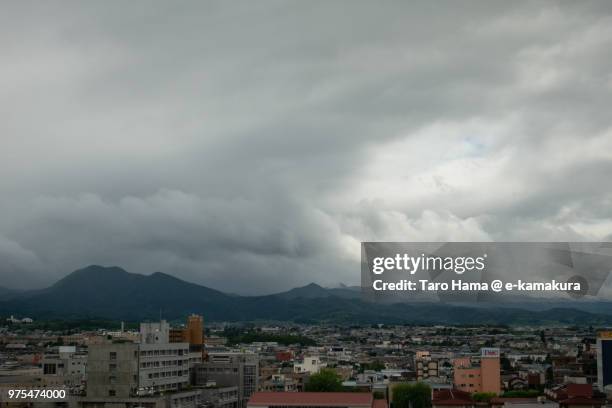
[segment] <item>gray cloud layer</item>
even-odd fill
[[[325,285],[359,282],[359,242],[363,240],[601,240],[612,238],[612,115],[612,5],[606,2],[340,2],[140,2],[16,2],[4,4],[0,19],[0,139],[0,260],[0,284],[11,287],[41,287],[86,264],[120,265],[134,272],[164,271],[194,282],[238,293],[267,293],[314,281]]]

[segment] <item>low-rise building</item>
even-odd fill
[[[331,407],[338,408],[386,408],[387,404],[385,400],[374,400],[372,393],[361,393],[357,392],[353,393],[333,392],[302,392],[298,393],[292,392],[258,392],[253,394],[247,404],[247,408],[273,408],[298,407],[303,408],[310,407],[327,408]]]

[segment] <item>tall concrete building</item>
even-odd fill
[[[481,351],[480,365],[481,369],[481,382],[482,392],[490,392],[500,394],[501,392],[501,375],[500,352],[499,348],[482,348]]]
[[[204,339],[204,328],[202,316],[193,314],[187,317],[187,325],[183,328],[171,328],[169,332],[169,341],[172,343],[189,343],[190,364],[194,365],[201,362],[205,358]]]
[[[606,386],[612,384],[612,331],[604,331],[599,333],[598,332],[597,343],[597,383],[600,391],[604,391]]]
[[[186,339],[189,344],[198,345],[204,345],[204,329],[203,320],[202,316],[196,315],[190,315],[187,320],[187,326],[186,331],[187,339]]]
[[[136,395],[139,384],[139,370],[138,366],[139,356],[139,344],[123,342],[125,343],[104,343],[90,345],[88,350],[87,385],[87,396],[96,398],[113,397],[128,398]]]
[[[458,358],[453,361],[454,375],[454,384],[457,389],[470,393],[481,392],[488,392],[500,394],[501,390],[500,355],[499,348],[482,348],[481,353],[479,358],[467,357]]]
[[[194,381],[196,385],[204,385],[214,383],[218,386],[226,387],[237,386],[239,394],[239,400],[238,407],[241,408],[245,407],[251,395],[257,391],[259,383],[259,358],[257,354],[241,352],[216,352],[208,354],[208,359],[194,367]]]
[[[193,314],[187,317],[187,325],[183,328],[174,328],[169,330],[170,342],[186,342],[193,346],[202,346],[204,343],[204,328],[202,316]]]
[[[170,343],[169,337],[170,329],[169,324],[163,320],[158,323],[142,323],[140,327],[141,342],[139,348],[139,393],[155,393],[161,391],[177,391],[189,385],[189,344],[184,342],[180,343]]]
[[[140,343],[122,342],[112,342],[97,344],[93,344],[89,347],[87,397],[119,397],[124,398],[138,396],[151,395],[161,392],[181,390],[189,385],[189,343],[169,343],[169,336],[170,328],[166,320],[158,323],[143,323],[140,327]]]

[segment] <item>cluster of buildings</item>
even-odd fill
[[[174,329],[165,321],[140,324],[139,341],[131,341],[113,337],[88,346],[88,363],[85,395],[73,399],[79,406],[96,408],[112,404],[113,408],[119,404],[127,408],[136,405],[142,407],[157,407],[161,406],[186,407],[245,408],[250,395],[258,389],[259,368],[257,354],[233,350],[210,351],[205,348],[203,324],[201,316],[190,316],[184,328]]]
[[[62,387],[68,391],[68,398],[50,405],[83,408],[221,408],[304,407],[388,408],[397,385],[420,382],[430,385],[432,407],[452,407],[523,408],[542,404],[549,408],[599,408],[612,398],[612,332],[596,332],[592,329],[567,327],[545,328],[520,327],[366,326],[287,325],[247,327],[242,329],[270,341],[230,342],[226,324],[211,324],[205,332],[202,316],[192,315],[180,327],[172,327],[167,321],[141,323],[137,330],[99,331],[48,332],[8,327],[0,328],[0,386]],[[333,370],[341,380],[344,392],[317,393],[305,392],[309,378],[323,369]],[[287,338],[312,340],[306,343],[287,344]]]
[[[10,317],[6,318],[6,322],[13,324],[28,324],[33,323],[33,319],[28,317],[19,318],[15,318],[12,314]]]
[[[91,333],[81,333],[59,336],[41,333],[29,333],[21,335],[4,331],[2,335],[3,342],[0,371],[0,387],[64,388],[69,396],[63,401],[44,403],[23,402],[24,405],[45,405],[90,408],[166,408],[175,407],[244,408],[252,394],[259,388],[259,358],[254,352],[225,349],[205,348],[203,320],[201,316],[191,315],[183,327],[174,328],[166,321],[141,323],[138,331],[110,331]],[[59,345],[68,342],[72,345]]]

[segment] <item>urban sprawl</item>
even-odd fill
[[[203,316],[190,315],[182,322],[157,321],[126,325],[122,323],[115,329],[48,327],[30,318],[7,318],[0,329],[0,371],[1,405],[6,406],[46,406],[90,408],[307,408],[434,408],[438,407],[489,408],[599,408],[612,402],[612,332],[590,327],[496,327],[404,326],[370,325],[366,326],[310,325],[287,323],[213,323],[205,325]],[[8,398],[18,390],[42,390],[65,390],[65,398],[51,400]]]

